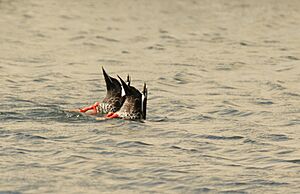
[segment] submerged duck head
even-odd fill
[[[121,108],[117,113],[120,118],[132,120],[142,119],[146,119],[146,115],[147,95],[147,89],[146,84],[144,84],[144,88],[143,93],[142,93],[134,87],[130,85],[130,79],[131,78],[127,77],[127,83],[126,83],[118,76],[121,82],[123,90],[124,90],[125,94],[125,100]]]

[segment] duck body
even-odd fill
[[[80,112],[93,115],[98,115],[105,114],[118,111],[121,107],[125,99],[125,98],[122,94],[122,87],[119,81],[116,79],[112,77],[107,74],[103,67],[102,68],[102,69],[104,77],[106,84],[107,91],[106,96],[102,101],[101,103],[97,101],[94,105],[80,109],[79,110]]]
[[[108,114],[107,117],[110,118],[119,118],[127,120],[137,120],[146,119],[146,109],[147,93],[147,89],[146,84],[144,84],[144,88],[143,93],[142,93],[134,87],[129,84],[127,84],[119,77],[120,80],[123,88],[125,92],[125,98],[124,102],[122,106],[118,111],[113,114]]]

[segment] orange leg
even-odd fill
[[[119,118],[119,115],[116,113],[111,112],[107,114],[106,117],[107,118],[111,118],[109,119],[115,118]]]
[[[82,108],[84,109],[79,109],[80,112],[84,113],[88,111],[89,110],[93,110],[93,114],[97,114],[97,107],[99,106],[99,102],[97,102],[93,105],[88,107]]]

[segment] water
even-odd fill
[[[26,1],[0,0],[0,7],[0,101],[0,193],[207,193],[298,193],[300,189],[300,130],[300,41],[299,37],[300,23],[299,1],[101,1],[44,1],[32,0]],[[129,72],[132,77],[132,84],[141,90],[144,80],[149,86],[148,119],[145,123],[117,120],[97,121],[92,117],[69,113],[63,110],[89,105],[105,96],[105,86],[100,67],[105,66],[108,73],[125,77]]]

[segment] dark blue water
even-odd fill
[[[16,1],[0,0],[0,169],[0,193],[293,193],[299,193],[300,169],[300,108],[300,48],[299,35],[300,18],[298,1],[207,1],[36,1]],[[100,67],[105,67],[109,74],[125,77],[129,72],[132,77],[132,84],[141,90],[144,82],[149,86],[148,119],[144,122],[116,120],[96,121],[94,117],[69,112],[64,110],[85,106],[101,100],[105,95],[105,86]]]

